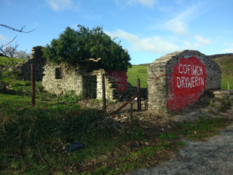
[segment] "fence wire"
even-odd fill
[[[29,68],[24,71],[23,75],[18,72],[13,68],[9,68],[6,72],[4,68],[0,69],[0,102],[3,103],[7,102],[8,103],[17,105],[19,107],[24,107],[32,105],[32,93],[33,89],[32,87],[32,83],[31,69]],[[72,103],[79,100],[84,99],[96,99],[96,76],[84,76],[83,83],[84,88],[83,89],[83,93],[81,90],[79,95],[75,94],[75,91],[70,90],[61,95],[57,94],[53,92],[50,92],[43,87],[42,82],[42,77],[41,72],[35,65],[34,68],[35,90],[35,106],[43,106],[46,108],[50,105],[57,104]],[[55,84],[55,87],[59,88],[59,83]],[[60,89],[63,90],[63,89],[60,84]],[[3,74],[1,72],[4,70]],[[50,75],[52,76],[52,71]],[[56,77],[53,78],[56,79]]]

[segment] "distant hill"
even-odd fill
[[[7,57],[9,56],[7,56],[2,53],[0,53],[0,56]]]
[[[145,64],[133,65],[134,66],[147,66],[151,64],[152,63],[149,63]]]

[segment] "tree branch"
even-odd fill
[[[2,76],[3,72],[7,71],[9,67],[10,68],[14,63],[14,61],[12,57],[11,58],[11,54],[10,57],[7,58],[12,62],[10,63],[4,67],[4,71],[3,68],[0,72],[0,76]],[[22,30],[18,30],[8,26],[1,24],[0,25],[1,26],[2,26],[15,31],[19,32],[23,32],[24,31],[22,31],[25,26],[20,29]],[[7,46],[9,44],[14,41],[17,36],[14,38],[14,39],[5,45],[2,44],[2,48],[1,46],[0,50],[4,55],[6,55],[3,49],[3,47]],[[17,44],[14,49],[13,47],[12,56],[16,50],[16,49],[18,46]],[[24,32],[25,33],[29,33],[35,30],[35,29],[33,30],[28,32]],[[7,50],[6,51],[7,53]]]
[[[19,32],[23,32],[24,31],[22,31],[25,26],[20,28],[22,29],[20,30],[16,29],[2,24],[0,24],[2,26],[15,31]],[[24,32],[25,33],[29,33],[35,30],[36,29],[33,30],[28,32]]]
[[[17,35],[14,39],[5,45],[2,44],[2,45],[1,49],[6,46],[12,42],[13,42],[13,40],[17,37]]]
[[[76,61],[77,62],[81,62],[88,61],[88,62],[92,60],[92,61],[97,62],[102,59],[100,58],[99,57],[96,61],[94,58],[88,58],[90,59],[85,58],[87,59]]]

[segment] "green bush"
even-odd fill
[[[15,80],[18,79],[18,75],[15,73],[9,72],[11,71],[5,71],[7,72],[3,72],[2,76],[1,74],[2,78],[1,76],[0,78],[7,79],[11,79]]]
[[[21,84],[25,86],[30,86],[31,84],[31,82],[30,81],[26,81]]]
[[[14,87],[23,86],[21,84],[16,82],[17,83],[11,83],[11,86]]]

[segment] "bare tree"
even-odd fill
[[[15,49],[11,46],[7,46],[4,50],[5,55],[12,58],[14,57],[15,58],[25,58],[26,60],[26,58],[29,54],[25,52],[27,51],[16,51],[16,49]]]
[[[4,69],[0,70],[0,75],[2,75],[2,73],[6,71],[14,64],[14,60],[12,56],[13,56],[14,52],[15,53],[18,46],[19,45],[15,45],[15,47],[12,47],[12,55],[9,55],[11,56],[7,58],[9,59],[11,63],[7,65]],[[0,26],[6,27],[7,28],[18,32],[29,33],[35,30],[35,29],[31,31],[27,32],[24,32],[22,31],[25,26],[20,28],[22,29],[20,30],[16,29],[2,24],[0,24]],[[3,47],[5,47],[9,44],[14,41],[17,36],[13,39],[13,40],[8,43],[4,45],[2,44],[1,48],[0,46],[0,50],[5,56],[6,54],[3,49]]]
[[[13,57],[12,58],[16,56],[16,53],[13,47],[9,46],[4,49],[4,54],[9,57]]]
[[[30,58],[30,54],[25,52],[26,51],[17,51],[19,52],[15,52],[17,53],[16,58],[26,59]]]

